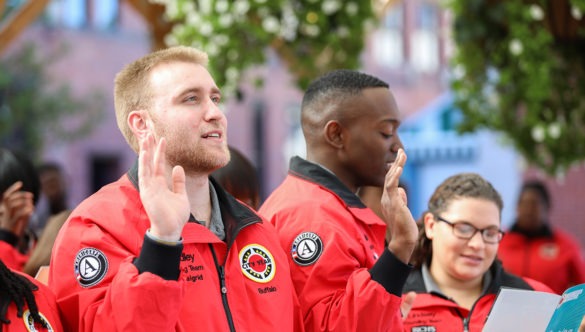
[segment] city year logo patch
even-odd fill
[[[258,244],[249,244],[239,251],[239,258],[242,270],[244,275],[255,282],[266,283],[272,280],[276,272],[276,266],[272,254],[264,247]]]
[[[540,246],[540,255],[543,259],[552,260],[557,258],[559,254],[559,246],[554,243],[547,243]]]
[[[294,239],[291,250],[292,260],[299,265],[304,266],[310,265],[316,262],[322,253],[323,251],[323,244],[321,238],[316,234],[312,232],[305,232],[300,234]]]
[[[53,332],[54,330],[52,326],[51,326],[46,318],[43,314],[39,312],[40,319],[45,323],[46,327],[47,328],[43,328],[41,327],[43,326],[38,323],[37,322],[35,326],[35,322],[29,310],[26,310],[23,314],[22,319],[23,317],[24,324],[27,329],[30,332],[45,331]]]
[[[75,277],[80,285],[85,288],[93,286],[100,282],[105,276],[108,269],[108,262],[106,256],[100,250],[93,248],[82,248],[77,254],[75,260]]]

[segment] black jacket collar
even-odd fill
[[[534,231],[530,231],[526,230],[523,229],[518,226],[517,222],[515,222],[510,229],[509,232],[513,232],[521,234],[529,238],[552,238],[553,236],[553,232],[550,226],[546,223],[545,223],[538,229]]]
[[[355,193],[351,192],[333,173],[316,164],[308,161],[297,156],[292,158],[290,162],[289,174],[317,184],[329,190],[342,199],[348,207],[363,208],[367,208]]]
[[[489,271],[487,273],[492,273],[492,280],[486,292],[488,294],[498,294],[500,287],[506,287],[531,290],[533,289],[524,279],[509,273],[504,270],[500,261],[497,258],[490,267]],[[421,268],[417,268],[411,272],[404,286],[403,291],[404,294],[410,291],[414,291],[418,293],[426,293],[428,292],[425,286],[422,274]]]

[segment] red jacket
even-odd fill
[[[50,331],[59,332],[63,331],[54,294],[52,292],[48,287],[29,276],[20,272],[19,274],[26,278],[39,288],[33,292],[39,313],[48,325],[46,329],[39,324],[35,324],[25,300],[23,310],[23,317],[17,317],[17,307],[14,302],[10,303],[5,317],[10,320],[10,324],[2,324],[2,332],[17,332],[21,331],[25,332],[34,331]]]
[[[401,290],[410,268],[394,257],[385,247],[384,241],[386,225],[332,174],[319,166],[297,157],[291,161],[291,168],[285,180],[269,197],[258,211],[272,222],[278,231],[282,247],[288,252],[293,279],[300,303],[307,331],[397,331],[402,329],[402,321],[399,310]]]
[[[288,263],[272,226],[264,222],[249,208],[241,204],[212,181],[216,190],[226,232],[226,242],[221,240],[204,226],[194,222],[187,223],[182,231],[183,249],[159,244],[144,235],[150,224],[137,191],[136,172],[135,168],[116,182],[106,186],[83,202],[74,210],[58,235],[52,255],[49,284],[55,290],[66,327],[72,330],[87,331],[294,331],[295,300]]]
[[[502,261],[505,269],[514,274],[531,278],[540,281],[552,288],[556,293],[561,294],[570,286],[578,284],[585,283],[585,263],[578,242],[570,235],[558,229],[551,230],[547,228],[543,230],[539,236],[529,236],[514,226],[503,238],[498,248],[498,256]]]
[[[423,279],[421,269],[417,269],[411,273],[402,292],[416,291],[417,295],[410,311],[404,322],[404,331],[412,332],[431,331],[443,331],[456,332],[460,331],[481,332],[498,292],[501,287],[506,287],[541,291],[553,293],[551,289],[539,282],[526,278],[521,278],[508,273],[503,270],[500,262],[496,261],[490,268],[492,278],[491,282],[482,295],[474,304],[470,310],[463,308],[437,291],[428,291]]]
[[[0,259],[4,262],[6,266],[14,270],[19,271],[23,271],[24,266],[30,256],[20,253],[17,248],[8,242],[0,240]]]

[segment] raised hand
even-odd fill
[[[8,188],[2,195],[2,199],[0,203],[0,228],[7,230],[13,233],[18,237],[22,235],[28,224],[30,217],[34,211],[33,194],[29,192],[20,191],[23,185],[22,181],[17,181]]]
[[[153,136],[150,134],[140,142],[139,167],[138,173],[140,197],[151,223],[150,233],[159,239],[172,242],[180,239],[183,227],[189,218],[190,206],[186,191],[185,174],[182,166],[175,166],[169,176],[167,169],[165,153],[166,147],[166,140],[162,137],[157,144]]]
[[[416,297],[416,292],[412,291],[410,291],[403,296],[400,308],[403,319],[405,319],[408,315],[413,305],[414,301]]]
[[[400,177],[402,173],[406,160],[406,155],[403,149],[399,149],[395,162],[391,166],[385,178],[384,188],[381,200],[382,211],[385,217],[390,233],[391,237],[389,241],[388,248],[394,255],[404,263],[408,263],[415,247],[418,235],[418,228],[412,215],[407,206],[407,199],[405,190],[398,186]]]

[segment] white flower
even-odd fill
[[[452,74],[454,78],[454,79],[459,80],[465,77],[466,73],[464,66],[460,64],[458,64],[454,66],[452,70]]]
[[[320,34],[320,28],[316,25],[310,25],[306,24],[302,26],[302,30],[307,36],[314,37]]]
[[[347,13],[351,16],[353,16],[357,14],[359,8],[357,4],[354,2],[348,2],[345,9]]]
[[[237,68],[233,67],[230,67],[226,69],[226,73],[225,73],[227,80],[234,81],[239,77],[239,72]]]
[[[326,0],[322,3],[321,8],[324,14],[329,15],[331,15],[338,11],[341,7],[341,5],[340,1],[334,0]]]
[[[176,2],[169,2],[165,7],[165,13],[168,17],[172,19],[176,18],[179,14],[179,10]]]
[[[200,12],[207,15],[211,13],[212,5],[211,0],[199,0],[199,8]]]
[[[212,34],[213,30],[213,26],[208,22],[205,22],[201,24],[199,29],[199,33],[204,36],[209,36]]]
[[[492,92],[487,97],[487,101],[489,105],[493,107],[497,107],[499,105],[500,99],[499,94]]]
[[[571,14],[575,20],[581,20],[582,16],[583,18],[583,14],[582,12],[578,7],[574,6],[572,6],[571,10]]]
[[[271,33],[276,33],[278,30],[279,32],[280,24],[278,20],[278,19],[273,16],[266,16],[262,21],[262,26],[264,30]]]
[[[227,11],[229,7],[229,3],[227,1],[223,0],[220,0],[216,2],[215,8],[218,14],[219,13],[223,13]]]
[[[509,46],[509,50],[512,55],[520,55],[523,51],[523,45],[521,41],[517,39],[513,39],[512,41],[511,39]]]
[[[256,3],[261,4],[267,3],[265,2],[268,0],[256,0]]]
[[[558,139],[560,137],[561,133],[561,126],[558,122],[554,122],[548,125],[548,136],[549,136],[554,139]]]
[[[544,17],[544,12],[541,7],[535,4],[534,4],[529,7],[531,17],[535,20],[538,21],[542,20]]]
[[[235,2],[234,2],[233,6],[235,14],[238,15],[245,15],[248,11],[250,7],[250,5],[248,1],[244,0],[239,0]]]
[[[296,16],[292,7],[289,3],[282,8],[282,15],[280,35],[283,38],[288,41],[291,41],[295,39],[297,35],[297,30],[299,23],[297,16]]]
[[[195,7],[193,2],[188,2],[183,4],[183,11],[186,12],[196,12]]]
[[[218,46],[216,44],[212,43],[208,43],[205,49],[208,54],[213,57],[214,56],[218,55],[220,50]]]
[[[179,44],[178,41],[178,39],[172,34],[167,34],[164,38],[165,45],[168,46],[174,46]]]
[[[541,126],[537,126],[532,128],[531,135],[535,142],[540,143],[544,141],[545,135],[545,129]]]
[[[237,60],[239,55],[237,51],[233,49],[230,49],[227,54],[227,56],[230,61],[234,61]]]
[[[218,34],[214,36],[213,39],[216,44],[220,46],[225,46],[229,41],[229,37],[224,34]]]
[[[196,12],[189,12],[186,17],[186,24],[190,26],[198,26],[201,21],[201,16]]]
[[[350,35],[350,31],[348,27],[344,26],[341,26],[337,28],[337,33],[340,38],[345,38],[349,36]]]
[[[222,15],[221,15],[218,20],[219,25],[225,28],[227,28],[231,26],[233,22],[233,17],[231,14],[227,13],[226,13]]]

